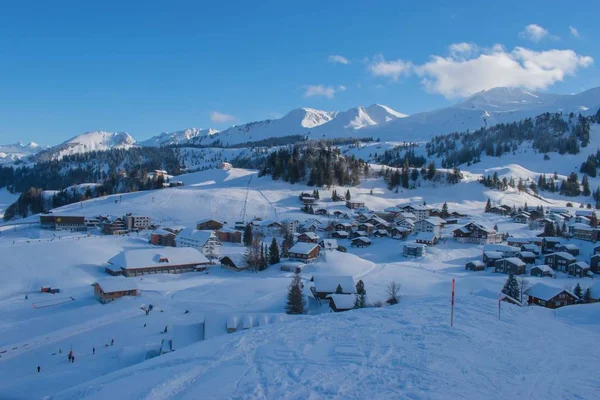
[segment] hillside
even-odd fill
[[[409,299],[394,307],[318,316],[286,324],[254,329],[247,332],[217,338],[97,379],[56,395],[54,399],[157,398],[163,399],[188,398],[236,398],[240,397],[289,399],[308,398],[350,399],[375,398],[379,399],[422,398],[432,399],[471,398],[501,399],[509,395],[530,399],[592,398],[600,388],[600,383],[579,372],[595,369],[600,352],[594,344],[600,321],[597,317],[589,321],[595,330],[587,330],[576,324],[563,324],[543,309],[525,309],[505,305],[501,321],[497,317],[497,301],[476,296],[462,296],[457,299],[454,329],[449,326],[449,297],[441,297]],[[590,318],[600,310],[598,304],[585,310]]]
[[[600,88],[596,88],[574,95],[561,95],[545,93],[537,93],[517,88],[494,88],[474,95],[464,101],[453,106],[416,114],[392,121],[387,124],[366,130],[362,133],[382,140],[399,141],[425,141],[436,135],[477,129],[495,124],[512,122],[539,115],[545,112],[580,113],[587,115],[593,114],[600,105]]]

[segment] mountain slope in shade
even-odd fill
[[[124,132],[91,131],[77,136],[57,146],[52,147],[35,155],[33,161],[44,161],[48,160],[59,159],[67,155],[80,154],[95,151],[103,151],[113,149],[127,149],[135,146],[136,142],[128,133]]]
[[[366,108],[366,111],[370,117],[375,123],[379,125],[395,120],[395,119],[408,117],[408,115],[398,112],[384,105],[374,104]]]
[[[45,147],[39,145],[39,144],[32,142],[25,144],[20,141],[12,144],[0,145],[0,164],[14,162],[35,154],[45,149]]]
[[[546,112],[580,113],[587,115],[597,110],[600,105],[600,88],[596,88],[574,95],[563,95],[544,93],[537,93],[518,88],[507,88],[499,87],[475,94],[464,101],[452,106],[431,111],[414,114],[408,117],[394,120],[386,124],[370,129],[369,135],[386,141],[425,141],[436,135],[471,130],[500,123],[508,123],[536,116]]]
[[[177,145],[189,143],[193,143],[197,140],[202,140],[203,137],[209,137],[219,132],[218,130],[210,128],[208,129],[191,128],[173,132],[164,132],[147,140],[137,143],[141,146],[162,146]]]

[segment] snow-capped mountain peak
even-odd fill
[[[325,111],[309,108],[299,108],[291,111],[287,114],[282,119],[293,121],[299,121],[301,126],[305,128],[313,128],[324,124],[330,121],[336,117],[337,112],[333,112]]]
[[[188,129],[172,132],[165,132],[139,143],[142,146],[160,146],[179,145],[187,143],[193,143],[206,137],[209,137],[220,132],[218,130],[211,128],[207,129],[195,128],[188,128]]]
[[[374,104],[366,108],[366,111],[372,120],[378,124],[378,125],[386,123],[399,118],[404,118],[409,116],[394,110],[387,106],[379,104]]]
[[[57,146],[52,147],[35,155],[35,161],[42,161],[58,159],[68,155],[79,154],[95,151],[103,151],[113,149],[128,149],[136,145],[136,141],[132,136],[125,132],[90,131],[74,137]]]

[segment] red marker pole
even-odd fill
[[[454,306],[455,288],[455,280],[453,277],[452,282],[452,287],[451,306],[451,319],[450,324],[451,322],[451,327],[453,327],[453,322]]]

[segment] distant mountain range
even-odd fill
[[[495,88],[478,93],[455,105],[408,116],[383,105],[375,104],[368,107],[359,106],[340,112],[302,108],[293,110],[281,118],[264,120],[231,127],[225,130],[191,128],[173,132],[165,132],[141,142],[136,142],[128,133],[96,131],[82,134],[54,147],[45,148],[33,143],[26,145],[20,143],[0,146],[0,162],[12,162],[30,157],[30,161],[59,159],[66,155],[116,148],[129,148],[133,146],[210,145],[217,142],[221,145],[231,145],[293,135],[303,135],[313,139],[354,137],[359,138],[371,137],[385,141],[425,141],[436,135],[459,131],[472,130],[501,123],[511,122],[538,115],[546,112],[581,113],[585,115],[596,112],[600,105],[600,87],[577,94],[567,95],[533,92],[518,88]]]

